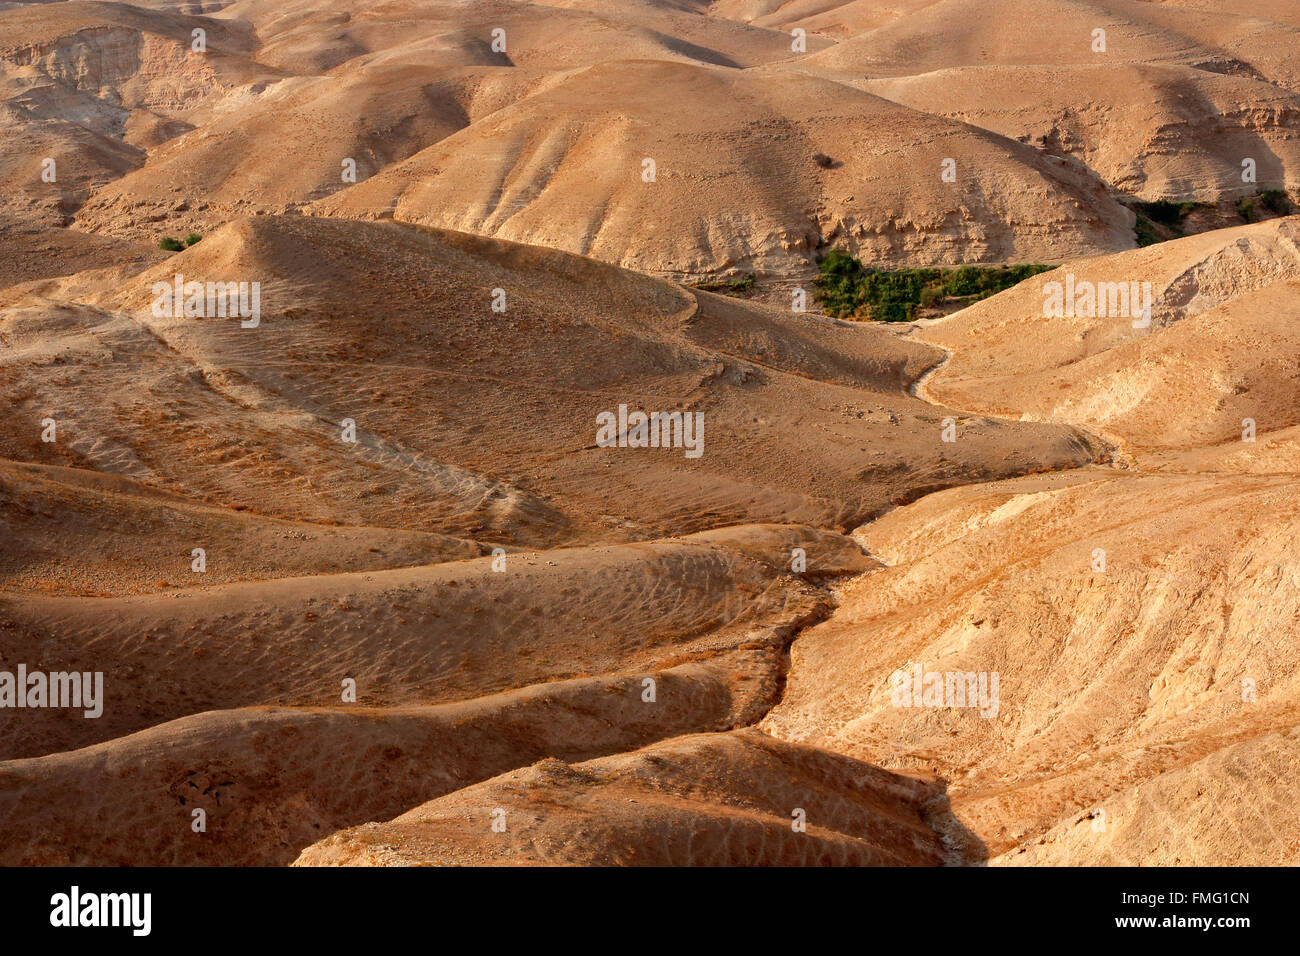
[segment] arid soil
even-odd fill
[[[0,865],[1271,865],[1300,863],[1300,677],[1300,218],[1273,207],[1300,200],[1300,10],[1284,0],[944,0],[233,0],[0,3]],[[828,318],[815,299],[818,258],[835,248],[876,269],[1041,262],[1057,268],[943,317],[896,324]],[[22,673],[99,675],[98,711],[14,697]],[[1183,237],[1140,247],[1142,202],[1190,204]],[[677,417],[654,447],[637,447],[631,411]],[[749,298],[694,288],[743,278],[756,284]],[[1049,309],[1051,283],[1071,289],[1068,311]]]

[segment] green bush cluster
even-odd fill
[[[1184,236],[1184,221],[1190,213],[1202,208],[1212,208],[1213,204],[1195,201],[1175,202],[1167,200],[1159,200],[1152,202],[1136,202],[1132,207],[1136,216],[1135,232],[1138,245],[1144,247],[1173,238],[1180,238]]]
[[[1285,190],[1281,189],[1273,189],[1260,192],[1260,198],[1265,206],[1278,215],[1287,215],[1292,212],[1293,206]]]
[[[1005,290],[1034,275],[1050,270],[1053,266],[1038,264],[987,266],[968,265],[955,268],[929,268],[890,270],[867,269],[854,257],[835,249],[820,261],[820,274],[816,281],[817,296],[828,314],[838,318],[869,318],[877,321],[896,322],[914,320],[917,307],[932,308],[953,301],[974,302]]]
[[[1199,208],[1207,207],[1211,204],[1193,201],[1181,202],[1174,202],[1166,200],[1160,200],[1152,202],[1139,202],[1134,206],[1137,212],[1152,221],[1173,230],[1180,231],[1183,220],[1192,212]]]
[[[173,252],[177,252],[193,246],[202,240],[202,235],[195,233],[190,233],[183,242],[173,237],[164,237],[159,239],[158,244],[158,248],[164,251]]]
[[[1293,206],[1285,190],[1281,189],[1273,189],[1260,191],[1256,196],[1243,199],[1238,202],[1236,207],[1239,214],[1249,222],[1254,222],[1256,218],[1256,210],[1260,204],[1276,215],[1287,215],[1292,212]]]
[[[1146,247],[1164,241],[1154,228],[1152,221],[1148,219],[1139,213],[1136,217],[1135,231],[1138,247]]]

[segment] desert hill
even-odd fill
[[[561,248],[650,272],[696,277],[716,270],[795,275],[806,271],[816,250],[833,243],[875,262],[911,257],[926,262],[1057,259],[1088,249],[1127,249],[1131,219],[1091,176],[1041,156],[1036,151],[803,73],[741,73],[699,66],[648,61],[595,66],[432,147],[408,161],[316,204],[331,215],[392,218]],[[956,182],[943,181],[943,161],[961,157]],[[562,130],[545,121],[554,114],[568,117]],[[654,182],[645,181],[645,160],[654,162]],[[830,157],[830,169],[814,162],[818,153]],[[613,87],[623,91],[614,101],[603,93]],[[663,88],[679,91],[671,101],[661,96]]]
[[[882,3],[875,0],[714,0],[706,5],[711,15],[777,29],[790,30],[797,27],[805,29],[809,33],[837,37],[874,29],[915,12],[939,0],[892,0]]]
[[[1033,477],[941,492],[859,529],[855,537],[887,567],[848,586],[833,617],[795,642],[787,694],[760,726],[781,738],[821,746],[901,772],[927,772],[946,779],[954,814],[1007,863],[1210,863],[1294,859],[1297,832],[1266,805],[1281,798],[1275,766],[1285,760],[1298,701],[1291,677],[1300,612],[1292,566],[1297,461],[1273,454],[1266,468],[1250,466],[1255,444],[1240,441],[1241,416],[1257,417],[1265,447],[1271,428],[1291,434],[1297,366],[1277,344],[1298,307],[1292,218],[1072,265],[1082,278],[1129,274],[1152,282],[1156,292],[1151,329],[1132,329],[1129,319],[1050,319],[1027,312],[1031,298],[1041,306],[1041,276],[917,333],[955,351],[922,392],[1046,420],[1068,421],[1120,441],[1130,467]],[[893,674],[922,670],[1000,673],[1001,697],[997,719],[982,718],[973,710],[892,707]],[[1192,808],[1211,767],[1237,767],[1217,785],[1217,818]],[[1256,796],[1233,783],[1239,773],[1260,777],[1266,789]],[[1198,814],[1193,828],[1174,825],[1180,811]],[[1265,847],[1255,844],[1261,828],[1271,836]]]
[[[146,241],[211,231],[246,215],[314,208],[337,217],[395,219],[551,246],[664,276],[808,276],[817,255],[836,245],[876,264],[1049,261],[1132,248],[1134,220],[1116,198],[1234,200],[1259,189],[1295,188],[1297,81],[1290,63],[1300,30],[1279,7],[1240,12],[1224,4],[966,2],[654,2],[454,3],[444,0],[351,4],[244,0],[215,8],[69,2],[0,10],[0,120],[8,133],[0,159],[6,211],[20,221]],[[1258,162],[1255,184],[1239,181],[1243,156]],[[1092,52],[1092,29],[1107,29],[1107,52]],[[41,180],[42,158],[57,162],[58,182]],[[206,53],[189,47],[194,29],[206,30]],[[656,162],[655,183],[640,179],[646,158]],[[956,162],[956,181],[942,180],[940,163]],[[807,32],[800,50],[790,32]]]
[[[1300,137],[1295,132],[1300,110],[1300,96],[1253,77],[1218,73],[1183,65],[1089,63],[1069,66],[961,66],[897,78],[865,81],[862,88],[913,108],[966,122],[1081,162],[1119,192],[1146,200],[1196,198],[1200,201],[1253,196],[1262,188],[1295,187],[1300,179]],[[1242,182],[1242,161],[1254,159],[1254,182]]]
[[[834,606],[825,582],[875,565],[836,528],[938,487],[1033,469],[1072,468],[1105,453],[1071,428],[958,416],[967,451],[940,441],[942,410],[909,392],[943,353],[896,334],[707,294],[556,251],[395,224],[294,217],[256,217],[230,225],[156,266],[91,271],[12,286],[0,298],[6,387],[17,410],[5,427],[4,520],[13,537],[0,609],[6,664],[38,659],[51,669],[105,672],[104,715],[92,721],[58,710],[7,712],[5,774],[19,794],[64,793],[45,825],[59,831],[77,814],[86,857],[69,857],[47,838],[13,841],[13,860],[283,862],[320,836],[415,804],[550,754],[577,760],[630,749],[663,737],[753,724],[781,695],[788,642]],[[657,728],[623,728],[596,740],[579,726],[498,760],[452,764],[443,792],[418,783],[340,803],[318,795],[312,829],[284,824],[273,841],[236,836],[238,820],[272,819],[302,791],[221,782],[265,780],[268,753],[213,742],[250,721],[314,729],[302,739],[302,786],[318,788],[324,760],[362,759],[377,724],[355,708],[387,714],[504,694],[571,694],[574,707],[639,688],[646,675],[692,691]],[[706,413],[701,471],[680,450],[595,447],[596,411],[621,404]],[[228,834],[209,846],[183,845],[184,829],[133,841],[120,835],[155,819],[159,776],[208,780]],[[154,314],[155,285],[179,273],[201,281],[262,282],[259,323]],[[117,766],[114,786],[67,791],[98,766]],[[501,727],[515,704],[483,703],[485,727]],[[882,861],[893,857],[854,844],[831,858]],[[160,771],[149,754],[167,739],[184,748]],[[412,735],[443,724],[442,711],[410,717]],[[358,449],[340,442],[342,418],[358,422]],[[358,702],[350,709],[338,699],[344,680],[357,681]],[[915,468],[902,469],[884,449],[908,446]],[[534,550],[592,538],[635,543]],[[205,575],[189,570],[192,547],[208,549]],[[56,442],[39,441],[45,416],[59,423]],[[506,289],[506,312],[490,309],[495,287]],[[782,523],[740,527],[742,514]]]
[[[469,541],[435,534],[281,521],[196,502],[105,472],[0,461],[0,524],[7,543],[0,565],[8,589],[99,596],[151,592],[196,581],[211,585],[264,577],[370,570],[476,557],[488,550]],[[205,553],[202,579],[193,572],[193,548],[202,546]]]
[[[801,320],[556,252],[404,226],[311,218],[246,219],[103,293],[86,294],[70,278],[18,289],[0,323],[12,347],[4,356],[15,415],[0,434],[0,447],[14,460],[98,468],[197,498],[280,518],[406,528],[505,544],[544,546],[595,534],[608,538],[653,537],[733,524],[778,521],[847,528],[898,500],[972,478],[1079,465],[1103,453],[1072,429],[959,416],[964,444],[940,442],[944,412],[910,395],[906,388],[943,355],[878,328],[850,336],[833,323]],[[172,284],[177,273],[199,281],[260,281],[263,313],[257,328],[243,328],[237,318],[153,317],[154,284]],[[648,413],[681,411],[704,416],[703,446],[643,449],[598,447],[598,416],[622,406]],[[753,317],[752,329],[797,325],[803,349],[739,341],[737,309]],[[63,422],[58,443],[39,441],[46,416]],[[909,467],[900,468],[895,459],[904,446],[916,451]],[[494,288],[504,291],[505,312],[493,312]],[[629,502],[628,511],[611,516],[610,500]]]
[[[426,803],[389,822],[346,830],[308,848],[295,865],[739,865],[933,865],[960,858],[965,848],[954,839],[934,805],[942,803],[942,789],[819,750],[788,745],[748,730],[733,734],[681,737],[631,753],[579,763],[552,759]],[[790,824],[798,810],[805,814],[807,831],[797,833]],[[503,833],[492,830],[494,815],[505,824]]]
[[[1281,808],[1290,800],[1286,774],[1299,702],[1293,672],[1300,599],[1292,558],[1297,508],[1294,460],[1279,474],[1243,473],[1237,457],[1222,457],[1218,473],[1146,469],[1141,455],[1125,469],[1104,466],[962,486],[931,495],[859,527],[854,537],[880,565],[839,586],[830,616],[795,637],[783,696],[756,727],[769,754],[794,744],[933,786],[920,816],[962,848],[959,860],[990,858],[1001,864],[1278,862],[1294,860],[1299,832]],[[299,864],[806,861],[808,851],[831,863],[850,851],[833,831],[790,843],[788,818],[796,797],[740,799],[720,782],[751,772],[756,759],[736,745],[684,739],[572,767],[548,761],[434,800],[387,823],[347,830],[304,851]],[[1169,369],[1204,356],[1201,371],[1154,376],[1160,409],[1180,409],[1193,425],[1170,438],[1185,447],[1217,441],[1204,392],[1219,349],[1234,350],[1248,388],[1234,391],[1241,408],[1285,407],[1294,369],[1268,347],[1294,303],[1294,283],[1286,277],[1292,219],[1075,264],[1081,275],[1141,274],[1158,289],[1154,327],[1105,336],[1097,323],[1079,323],[1081,337],[1065,335],[1069,323],[1021,313],[1047,274],[916,333],[953,349],[952,358],[921,385],[921,395],[970,394],[967,376],[986,361],[1017,382],[1107,360],[1118,373],[1133,363],[1132,348]],[[897,674],[928,671],[998,675],[994,699],[929,707],[896,705]],[[1079,410],[1039,414],[1133,437],[1160,434],[1158,412],[1130,417],[1151,431],[1138,434],[1095,412],[1118,387],[1108,379],[1073,376]],[[799,788],[803,803],[836,792],[824,779]],[[1031,384],[1008,392],[997,409],[1046,392]],[[681,747],[713,754],[702,771],[676,756]],[[1254,268],[1212,269],[1215,262],[1249,253]],[[489,830],[492,809],[506,809],[506,833]],[[1021,323],[1043,326],[1036,338],[1010,328]],[[872,828],[861,822],[851,832],[863,840]]]
[[[0,864],[14,865],[285,865],[310,843],[345,827],[392,816],[423,802],[541,759],[581,760],[689,732],[725,730],[752,705],[753,691],[732,678],[736,669],[752,667],[756,654],[743,652],[708,663],[686,663],[653,672],[660,706],[644,703],[643,676],[579,678],[463,702],[421,707],[253,708],[209,712],[173,721],[106,743],[64,753],[0,764],[6,786],[0,793]],[[196,808],[206,813],[206,833],[192,831]],[[348,767],[342,787],[338,768]]]
[[[1294,476],[1116,476],[1097,472],[1089,480],[1025,479],[940,493],[878,521],[859,532],[864,547],[889,566],[852,584],[831,620],[801,635],[795,643],[787,693],[762,726],[780,738],[824,747],[895,771],[933,774],[947,780],[954,814],[997,854],[1037,837],[1059,820],[1103,806],[1114,824],[1126,822],[1125,810],[1109,806],[1118,793],[1202,760],[1222,747],[1284,730],[1294,723],[1296,691],[1292,677],[1298,599],[1289,560],[1296,505]],[[999,673],[999,712],[987,719],[974,709],[893,707],[894,672],[912,673],[917,664],[926,672]],[[1227,862],[1246,850],[1251,801],[1245,799],[1220,806],[1221,819],[1203,835],[1215,854],[1198,862]],[[1243,701],[1243,681],[1258,689],[1256,700]],[[1143,862],[1175,862],[1160,854]]]
[[[1082,261],[1043,275],[920,332],[918,337],[956,351],[954,357],[927,387],[936,399],[997,414],[1015,412],[1035,419],[1070,421],[1118,440],[1130,456],[1146,449],[1189,449],[1240,440],[1244,419],[1253,418],[1261,434],[1295,426],[1295,389],[1300,386],[1300,368],[1286,345],[1300,301],[1300,221],[1293,217],[1188,238],[1114,256]],[[1140,317],[1107,315],[1044,317],[1046,282],[1065,282],[1070,274],[1078,291],[1088,283],[1150,284],[1150,328],[1134,328]],[[1111,290],[1105,290],[1105,311],[1111,311]],[[1037,331],[1031,346],[1024,334],[1030,327]]]
[[[1258,77],[1294,91],[1296,75],[1285,51],[1294,47],[1297,28],[1291,24],[1263,19],[1251,13],[1178,10],[1140,0],[991,0],[977,5],[958,0],[942,0],[871,31],[857,34],[807,59],[806,66],[819,71],[863,77],[910,76],[947,68],[978,65],[1007,66],[1154,63],[1184,63],[1215,72]],[[1094,30],[1105,30],[1105,50],[1094,49]]]

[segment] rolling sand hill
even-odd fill
[[[710,14],[762,26],[786,30],[803,27],[809,34],[840,36],[873,29],[913,13],[939,0],[892,0],[885,2],[870,0],[714,0],[706,5]]]
[[[164,493],[139,483],[102,472],[0,461],[0,523],[8,545],[0,563],[9,588],[97,596],[128,593],[148,593],[177,585],[192,575],[193,547],[206,543],[202,582],[210,585],[262,577],[368,570],[476,557],[488,552],[483,546],[437,534],[277,521]],[[218,541],[209,567],[206,552]]]
[[[267,84],[284,75],[248,59],[255,42],[248,25],[139,9],[128,4],[71,2],[19,7],[0,12],[0,183],[4,186],[3,212],[30,221],[64,226],[93,190],[145,164],[150,147],[200,122],[206,111],[233,91]],[[206,54],[193,53],[194,29],[205,30]],[[56,181],[48,182],[43,176],[45,159],[54,159]]]
[[[225,111],[197,132],[161,143],[144,167],[105,186],[77,213],[80,226],[145,237],[158,234],[154,219],[182,213],[187,229],[206,231],[247,212],[249,206],[271,211],[291,209],[349,186],[344,174],[361,180],[460,129],[478,117],[510,103],[546,77],[533,71],[451,66],[435,74],[426,67],[399,63],[362,68],[344,75],[296,78],[274,84],[237,110]],[[190,208],[177,211],[177,194],[204,197]],[[282,137],[291,137],[297,149],[293,162],[286,161]]]
[[[770,278],[807,275],[816,255],[834,245],[881,264],[1062,260],[1131,248],[1133,221],[1116,197],[1235,199],[1257,188],[1297,188],[1293,56],[1300,28],[1271,6],[1246,14],[1213,4],[937,0],[895,3],[493,2],[466,5],[442,0],[358,4],[244,1],[178,14],[170,3],[57,3],[0,11],[0,181],[7,185],[4,210],[23,221],[139,240],[213,230],[242,216],[304,208],[355,218],[386,217],[560,248],[655,274],[683,277],[752,273]],[[1257,159],[1257,184],[1239,182],[1243,155]],[[1107,29],[1107,52],[1092,52],[1092,30]],[[44,157],[57,163],[57,182],[40,179]],[[206,30],[207,52],[190,49],[194,29]],[[955,182],[940,178],[944,159],[957,162]],[[657,163],[654,184],[641,181],[646,158]],[[790,34],[796,27],[808,34],[800,50]]]
[[[1196,13],[1156,3],[1107,0],[1086,3],[1001,0],[973,5],[962,0],[943,0],[797,62],[797,69],[833,78],[913,108],[965,122],[1032,145],[1090,171],[1118,193],[1141,198],[1208,201],[1252,195],[1260,189],[1300,189],[1295,128],[1300,88],[1292,53],[1300,44],[1300,27],[1280,9],[1230,9],[1228,4],[1200,4]],[[1255,181],[1242,181],[1242,160],[1255,160]],[[1094,49],[1094,30],[1105,30],[1105,50]]]
[[[554,758],[427,803],[386,824],[364,826],[335,835],[307,849],[295,865],[898,865],[936,865],[960,859],[966,848],[950,831],[941,789],[823,751],[784,744],[750,730],[732,734],[682,737],[624,755],[573,763]],[[801,810],[807,830],[794,831],[792,821]],[[505,824],[504,832],[493,830],[494,815]]]
[[[897,501],[965,480],[1084,463],[1102,452],[1073,430],[960,416],[965,446],[938,442],[945,412],[909,395],[906,388],[943,354],[876,328],[867,340],[830,323],[798,319],[799,339],[766,346],[744,342],[734,302],[561,253],[403,226],[320,219],[259,217],[236,224],[106,292],[60,302],[67,279],[17,289],[0,323],[11,347],[4,357],[12,415],[0,437],[0,447],[13,459],[98,468],[176,492],[281,518],[399,527],[519,545],[555,544],[583,534],[646,538],[733,523],[784,521],[848,528]],[[263,313],[257,328],[242,328],[239,319],[155,318],[153,284],[172,283],[176,272],[199,281],[260,281]],[[623,406],[648,412],[681,410],[704,416],[703,450],[597,448],[597,416]],[[793,324],[793,317],[746,305],[755,326]],[[63,420],[61,440],[43,444],[40,421]],[[505,291],[505,313],[491,311],[495,287]],[[916,452],[903,467],[896,456],[905,445]],[[348,420],[356,425],[356,442],[343,441]]]
[[[793,576],[784,577],[793,547],[807,551],[822,574],[862,568],[867,563],[849,543],[830,533],[766,526],[708,537],[506,556],[504,571],[494,571],[490,558],[373,572],[277,579],[122,598],[81,598],[9,593],[0,612],[8,662],[42,657],[52,669],[105,672],[105,714],[91,721],[63,710],[5,711],[4,757],[31,756],[69,749],[205,710],[278,703],[323,705],[341,701],[344,680],[356,680],[358,702],[389,705],[462,699],[556,679],[635,668],[652,670],[680,654],[708,657],[744,644],[779,650],[783,634],[824,610],[824,600]],[[283,668],[285,658],[305,662],[295,669]],[[559,603],[566,611],[546,613]]]
[[[686,663],[653,672],[662,706],[642,701],[644,676],[580,678],[459,703],[419,707],[326,709],[263,707],[205,713],[169,722],[112,742],[45,757],[3,763],[0,863],[8,865],[282,865],[292,861],[303,846],[344,827],[397,814],[414,805],[541,759],[580,760],[682,733],[724,730],[743,717],[753,695],[733,678],[736,670],[753,667],[755,655],[742,653],[710,663]],[[198,835],[192,828],[196,808],[205,812],[209,829]]]
[[[954,812],[996,855],[1033,842],[1051,825],[1103,808],[1113,824],[1131,825],[1130,809],[1109,806],[1121,793],[1155,784],[1228,746],[1285,731],[1295,723],[1294,636],[1300,615],[1291,551],[1297,502],[1295,476],[1115,476],[1103,472],[1080,481],[1022,480],[934,495],[863,530],[858,539],[889,567],[845,592],[835,617],[796,641],[788,693],[763,726],[781,738],[814,744],[898,771],[933,774],[947,781]],[[1293,860],[1300,831],[1282,814],[1259,820],[1254,799],[1245,794],[1219,805],[1219,818],[1182,838],[1199,847],[1196,864],[1250,859]],[[977,710],[894,707],[893,673],[925,670],[1000,673],[1000,702],[996,719],[982,718]],[[1133,855],[1145,863],[1176,863],[1177,840],[1148,856]],[[1267,822],[1281,842],[1256,848],[1251,833]],[[1243,680],[1257,685],[1257,700],[1243,701]],[[1273,759],[1266,745],[1255,750],[1259,760]],[[1105,571],[1096,571],[1098,551],[1104,551]]]

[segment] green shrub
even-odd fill
[[[158,240],[158,248],[164,251],[173,252],[182,251],[185,247],[181,241],[171,237],[164,237]]]
[[[895,322],[911,321],[914,317],[915,305],[896,301],[887,301],[871,306],[871,318],[876,321]]]
[[[1141,214],[1137,214],[1135,226],[1136,239],[1139,247],[1146,247],[1163,241],[1162,237],[1157,233],[1151,220]]]
[[[185,245],[188,247],[192,247],[202,240],[203,237],[199,234],[191,232],[185,239]]]
[[[1281,189],[1261,191],[1259,198],[1268,209],[1278,215],[1288,215],[1292,210],[1292,204],[1285,190]]]
[[[1180,205],[1167,200],[1160,200],[1153,202],[1137,203],[1137,207],[1146,218],[1167,228],[1174,229],[1180,225],[1183,215],[1180,211]]]
[[[1137,202],[1133,207],[1137,216],[1136,230],[1139,245],[1149,245],[1167,238],[1180,238],[1184,235],[1183,222],[1190,213],[1201,208],[1210,208],[1212,204],[1194,201],[1174,202],[1167,200],[1159,200],[1152,202]],[[1169,232],[1171,236],[1162,236],[1156,229],[1152,228],[1152,224],[1159,225]],[[1148,221],[1144,226],[1143,217]]]
[[[1277,215],[1287,215],[1292,212],[1293,206],[1285,190],[1281,189],[1262,190],[1255,196],[1242,199],[1237,202],[1236,209],[1239,215],[1248,222],[1257,222],[1260,205]]]

